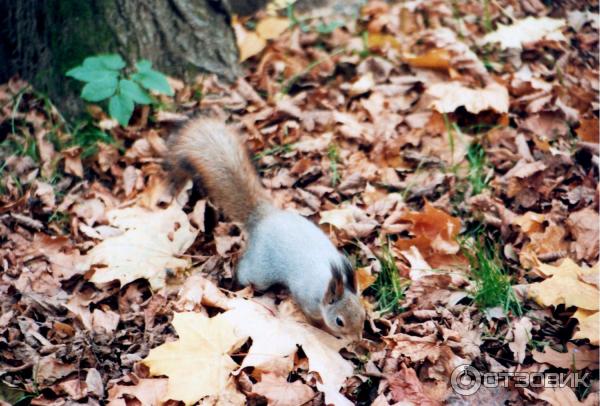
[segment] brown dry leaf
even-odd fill
[[[178,205],[174,204],[164,210],[150,210],[140,207],[111,210],[107,214],[110,225],[122,230],[123,234],[107,238],[96,246],[87,254],[86,259],[88,266],[97,266],[95,272],[90,281],[99,284],[105,283],[115,280],[119,280],[124,285],[139,278],[147,278],[154,289],[158,289],[164,286],[168,270],[175,271],[187,268],[189,264],[188,260],[176,257],[186,251],[196,239],[197,231],[190,224],[186,214]]]
[[[443,404],[439,401],[430,397],[425,391],[424,386],[418,378],[414,369],[412,368],[408,368],[403,364],[400,371],[388,378],[392,399],[397,402],[419,405],[434,406]]]
[[[527,345],[532,338],[531,331],[533,326],[531,320],[527,317],[523,317],[512,321],[511,331],[507,336],[507,340],[511,340],[509,343],[509,349],[513,352],[515,361],[522,365],[525,358]]]
[[[232,325],[223,314],[210,318],[198,313],[187,312],[185,313],[175,313],[172,323],[179,337],[177,341],[166,343],[152,350],[142,362],[149,367],[151,375],[164,375],[169,376],[167,392],[162,400],[181,400],[187,405],[193,404],[205,396],[218,396],[231,389],[228,384],[230,373],[238,367],[228,354],[245,342],[247,337],[238,334]]]
[[[451,216],[441,210],[434,207],[427,201],[422,212],[410,212],[402,217],[402,221],[407,221],[412,224],[410,230],[415,237],[411,239],[400,239],[396,241],[395,245],[399,250],[408,251],[411,246],[415,246],[429,265],[435,268],[441,265],[446,265],[453,262],[461,262],[462,257],[458,256],[459,250],[459,246],[455,239],[460,231],[461,224],[459,219]]]
[[[595,209],[589,207],[582,210],[571,213],[567,220],[567,225],[574,239],[571,245],[571,249],[577,260],[596,261],[598,258],[600,246],[600,217]]]
[[[318,224],[329,224],[344,232],[348,238],[360,238],[368,236],[375,230],[378,225],[378,222],[368,217],[364,211],[355,206],[346,206],[348,207],[337,209],[327,210],[320,213],[321,218]]]
[[[268,401],[268,405],[279,406],[300,406],[311,400],[316,395],[309,385],[304,384],[300,381],[289,383],[285,377],[275,375],[270,373],[263,373],[260,381],[252,386],[252,391],[257,394],[265,397]]]
[[[495,82],[491,83],[484,88],[474,89],[466,86],[456,81],[450,82],[442,82],[431,85],[426,91],[426,96],[431,97],[430,107],[441,113],[452,113],[457,109],[462,106],[469,112],[476,114],[486,110],[492,110],[498,113],[507,113],[509,105],[509,97],[508,90],[503,86]]]
[[[81,179],[83,176],[83,167],[80,156],[81,152],[81,147],[72,147],[67,149],[62,150],[61,152],[65,159],[64,166],[65,173],[80,177]]]
[[[599,143],[600,130],[598,118],[593,118],[591,119],[580,119],[580,126],[576,130],[577,135],[584,141],[594,143]]]
[[[589,403],[585,402],[580,402],[572,389],[567,386],[562,387],[554,388],[549,387],[544,389],[537,397],[542,400],[548,402],[551,406],[579,405],[583,406]]]
[[[599,352],[598,348],[593,349],[589,346],[577,346],[572,343],[567,343],[567,352],[559,352],[549,347],[546,347],[543,352],[535,350],[532,353],[533,359],[538,362],[546,363],[560,368],[576,370],[581,370],[587,368],[594,370],[598,369]]]
[[[141,406],[153,406],[161,403],[165,398],[167,391],[168,379],[162,378],[158,378],[156,379],[141,379],[134,385],[114,385],[108,392],[109,406],[119,404],[117,400],[124,399],[123,395],[134,397],[141,403]]]

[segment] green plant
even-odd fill
[[[400,301],[404,298],[404,293],[408,286],[409,282],[401,278],[393,256],[390,251],[389,247],[385,247],[382,254],[378,259],[381,265],[381,271],[376,280],[371,287],[375,291],[375,295],[378,305],[378,310],[383,314],[391,312],[395,314],[401,311]]]
[[[511,285],[511,279],[504,267],[500,254],[500,245],[479,228],[473,231],[471,236],[468,236],[460,240],[462,251],[469,261],[473,280],[475,284],[475,288],[473,295],[475,303],[482,309],[491,308],[501,306],[507,314],[510,310],[518,315],[522,314],[521,305],[514,292]]]
[[[125,70],[126,64],[120,55],[112,54],[108,55],[100,55],[86,58],[81,65],[69,70],[65,75],[86,83],[81,92],[81,97],[88,102],[98,102],[108,99],[108,110],[111,117],[115,119],[123,126],[127,125],[133,113],[135,104],[147,105],[154,101],[148,90],[163,94],[170,95],[174,94],[165,76],[152,68],[151,62],[147,60],[141,60],[135,63],[136,72],[131,74]]]
[[[486,156],[484,148],[479,144],[471,144],[467,152],[467,159],[469,166],[467,178],[472,187],[471,195],[479,195],[483,190],[487,188],[492,174],[488,169]]]
[[[328,156],[330,163],[331,179],[331,183],[333,187],[337,186],[340,180],[340,176],[338,170],[338,164],[340,160],[339,153],[339,149],[337,145],[332,143],[328,148]]]
[[[84,122],[74,128],[71,139],[67,146],[72,146],[76,145],[82,147],[81,158],[85,159],[96,154],[98,151],[98,142],[109,144],[114,143],[114,139],[111,135],[106,133],[88,121],[89,122]]]

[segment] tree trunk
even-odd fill
[[[212,72],[227,80],[232,80],[239,74],[238,53],[227,13],[219,1],[200,0],[0,0],[0,13],[6,20],[0,23],[0,81],[5,81],[15,73],[29,81],[40,91],[47,94],[64,111],[71,114],[81,111],[82,104],[78,97],[81,84],[64,77],[66,71],[82,62],[84,58],[102,53],[119,53],[130,63],[143,58],[152,61],[157,70],[181,78],[190,79],[200,72]]]

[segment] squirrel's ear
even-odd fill
[[[324,304],[331,304],[341,299],[343,295],[344,291],[344,281],[342,273],[338,267],[332,266],[331,268],[332,276],[327,289],[325,296],[323,300]]]
[[[342,258],[342,270],[345,277],[346,285],[349,290],[356,295],[358,289],[357,285],[358,285],[357,275],[350,262],[344,255]]]

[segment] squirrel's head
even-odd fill
[[[332,278],[329,284],[322,303],[323,309],[323,320],[327,328],[336,336],[344,336],[359,340],[362,336],[362,332],[365,319],[365,310],[360,301],[357,289],[357,281],[355,272],[348,260],[344,256],[339,264],[332,264],[331,267]]]

